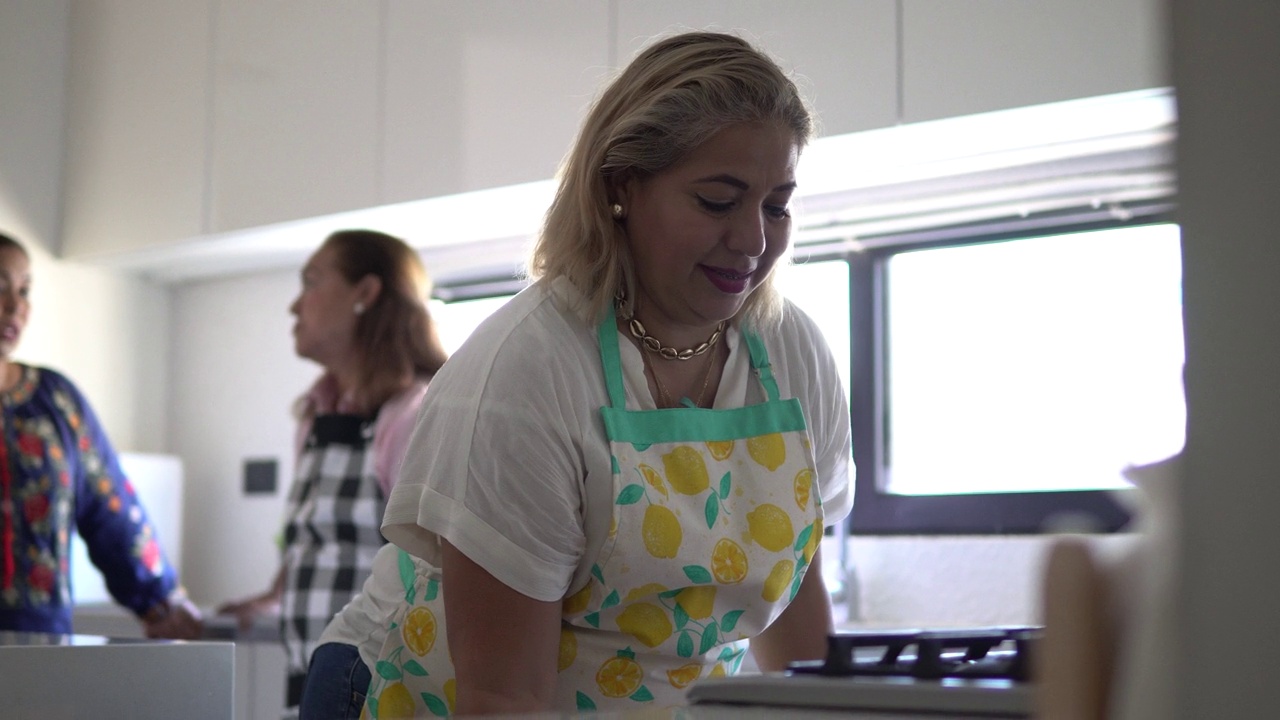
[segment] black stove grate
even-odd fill
[[[825,661],[807,661],[790,664],[789,671],[794,674],[808,674],[832,677],[867,676],[890,676],[934,680],[949,678],[982,679],[1004,679],[1022,683],[1030,681],[1032,658],[1044,628],[1036,626],[1020,626],[957,630],[906,630],[886,632],[843,632],[828,636],[828,653]]]

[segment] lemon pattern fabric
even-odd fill
[[[699,679],[737,673],[751,639],[770,624],[795,597],[821,539],[823,520],[820,496],[815,490],[814,457],[799,401],[780,398],[763,343],[752,331],[743,329],[754,372],[768,400],[757,405],[721,410],[686,408],[636,411],[626,409],[616,327],[609,317],[598,332],[611,405],[601,409],[612,455],[614,512],[608,537],[591,564],[590,581],[564,599],[557,665],[556,709],[565,712],[618,712],[683,705],[685,690]],[[437,575],[416,575],[407,554],[400,563],[406,601],[394,618],[375,667],[365,710],[370,718],[447,716],[453,712],[456,684],[445,633],[443,587]]]
[[[763,342],[751,331],[744,330],[753,368],[768,400],[760,405],[724,410],[689,408],[634,411],[625,408],[616,333],[610,321],[600,327],[599,338],[612,406],[601,409],[612,450],[614,513],[611,531],[592,567],[590,582],[564,602],[557,708],[620,713],[645,707],[683,705],[685,689],[699,679],[737,673],[751,639],[770,624],[795,596],[821,539],[823,523],[820,500],[814,491],[814,458],[799,401],[779,399]]]
[[[456,700],[456,685],[445,632],[442,587],[439,576],[432,573],[418,573],[412,558],[403,550],[398,550],[398,571],[405,594],[403,602],[389,623],[387,636],[374,667],[362,717],[379,719],[427,717],[447,717],[453,713]]]

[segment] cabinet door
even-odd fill
[[[116,0],[112,2],[73,2],[70,15],[70,60],[63,216],[63,253],[72,257],[136,250],[202,234],[203,222],[209,89],[207,67],[210,42],[208,3],[191,1],[155,3],[150,0]]]
[[[1155,0],[903,0],[903,58],[902,81],[904,122],[914,122],[1167,85],[1164,4]]]
[[[381,163],[386,184],[381,203],[397,202],[551,178],[572,142],[585,111],[608,67],[608,4],[594,0],[542,0],[530,3],[507,0],[389,0],[386,48],[386,115],[383,125],[385,148]]]
[[[377,127],[380,100],[379,59],[381,3],[333,0],[220,0],[216,5],[210,199],[212,233],[326,214],[376,205]]]
[[[0,177],[9,181],[0,183],[0,230],[29,243],[39,244],[47,249],[56,249],[64,119],[69,5],[67,0],[55,2],[0,2],[0,96],[6,99],[0,110]]]
[[[641,48],[649,44],[654,37],[682,30],[701,29],[733,32],[751,40],[775,56],[783,68],[794,72],[800,89],[818,115],[820,135],[833,135],[892,125],[897,122],[897,88],[895,10],[894,0],[860,0],[856,2],[814,2],[780,3],[775,0],[618,0],[617,63],[624,66]]]

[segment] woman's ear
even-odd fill
[[[371,274],[367,274],[356,283],[356,301],[361,304],[366,308],[372,307],[380,295],[382,288],[382,281],[378,276]]]
[[[621,208],[624,218],[630,208],[630,202],[633,192],[634,181],[629,179],[624,180],[615,180],[611,185],[608,193],[610,208]]]

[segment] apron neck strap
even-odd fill
[[[607,313],[597,328],[598,339],[603,369],[611,407],[625,410],[626,403],[616,321],[612,313]],[[764,389],[768,402],[777,401],[779,397],[778,385],[773,375],[766,348],[760,337],[750,328],[744,325],[742,333],[748,347],[752,367]]]
[[[749,350],[752,367],[755,371],[765,391],[768,401],[773,402],[778,400],[780,394],[776,380],[772,373],[772,369],[764,343],[760,337],[750,327],[743,325],[743,334]]]
[[[625,393],[622,375],[620,353],[617,338],[617,325],[612,312],[606,313],[597,330],[601,358],[611,407],[619,409],[625,409]]]

